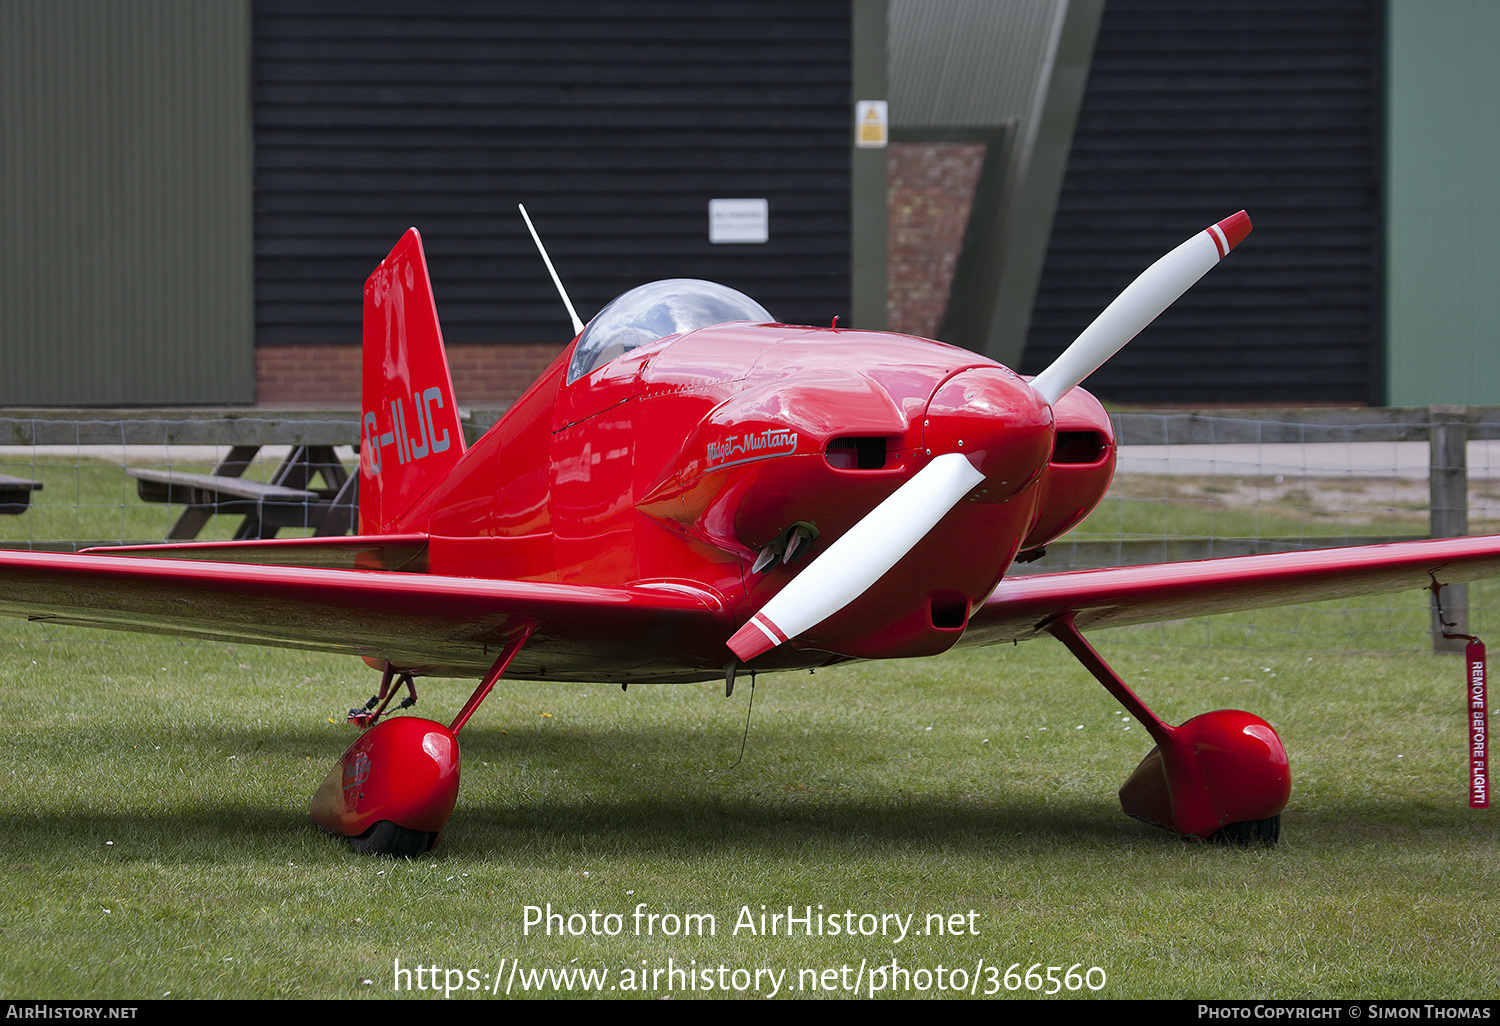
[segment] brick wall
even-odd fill
[[[985,150],[983,142],[967,143],[891,143],[888,154],[889,251],[887,312],[889,329],[930,338],[940,329]]]
[[[261,346],[256,349],[257,377],[257,402],[279,404],[359,404],[361,384],[361,347],[356,345],[305,345],[297,346]],[[463,404],[514,400],[546,367],[564,347],[554,344],[509,345],[454,344],[446,347],[457,400]]]

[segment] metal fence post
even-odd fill
[[[1466,536],[1468,532],[1468,492],[1466,451],[1468,436],[1468,412],[1466,406],[1430,406],[1429,411],[1430,431],[1430,537],[1437,538]],[[1454,633],[1468,632],[1468,588],[1466,584],[1451,584],[1443,589],[1443,612]],[[1433,652],[1463,652],[1466,644],[1461,640],[1445,640],[1435,607],[1432,614]]]

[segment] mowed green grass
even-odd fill
[[[349,659],[0,622],[0,649],[11,685],[0,709],[0,771],[4,771],[0,989],[7,997],[395,997],[394,983],[456,985],[453,997],[484,997],[498,974],[517,996],[529,973],[552,971],[530,995],[583,994],[581,979],[560,986],[557,971],[602,970],[608,996],[683,996],[681,967],[711,970],[711,991],[786,996],[870,994],[872,967],[898,965],[897,995],[955,996],[955,967],[978,994],[1023,995],[1030,966],[1103,970],[1104,997],[1495,997],[1496,814],[1466,809],[1461,661],[1427,653],[1425,596],[1417,594],[1107,632],[1093,639],[1145,698],[1174,723],[1215,707],[1248,707],[1278,726],[1292,754],[1295,785],[1280,848],[1244,852],[1182,842],[1123,817],[1113,793],[1151,743],[1059,646],[1049,641],[923,660],[760,678],[741,762],[749,688],[726,701],[719,685],[618,688],[502,683],[464,733],[464,790],[443,846],[416,862],[357,857],[306,823],[307,797],[354,735],[341,716],[374,688],[374,673]],[[0,470],[46,480],[32,513],[0,520],[10,539],[161,538],[180,509],[140,502],[119,467],[61,461]],[[1084,533],[1262,535],[1334,532],[1320,510],[1227,510],[1148,481],[1105,502]],[[919,932],[937,915],[960,935],[766,937],[735,927],[740,909],[760,907],[906,917]],[[618,935],[550,936],[523,928],[527,905],[569,915],[621,915]],[[714,936],[636,936],[635,908],[647,914],[715,916]],[[447,721],[471,689],[469,681],[423,681],[421,713]],[[1391,508],[1392,533],[1421,531],[1422,511]],[[1473,592],[1475,629],[1488,629],[1487,586]],[[229,537],[239,518],[219,517],[203,537]]]
[[[0,622],[0,992],[9,997],[393,997],[394,967],[439,966],[455,997],[486,997],[497,974],[518,994],[529,972],[603,969],[606,988],[642,982],[645,996],[763,995],[782,972],[780,996],[868,994],[873,967],[914,971],[900,996],[955,996],[953,969],[980,993],[1028,994],[1019,973],[1098,967],[1108,982],[1083,997],[1496,997],[1500,818],[1465,806],[1462,660],[1426,651],[1424,596],[1275,611],[1198,623],[1099,633],[1094,641],[1144,697],[1173,723],[1215,707],[1248,707],[1276,725],[1288,746],[1295,774],[1281,845],[1273,850],[1231,850],[1178,839],[1123,817],[1113,793],[1151,743],[1057,643],[965,651],[919,660],[759,678],[740,760],[751,688],[724,699],[722,685],[635,687],[501,683],[463,733],[463,790],[443,844],[419,861],[354,856],[305,818],[308,796],[354,735],[341,714],[373,690],[374,673],[350,659]],[[822,905],[825,913],[959,916],[959,935],[771,937],[733,929],[746,905],[753,914]],[[619,936],[549,936],[523,927],[526,905],[600,916]],[[714,936],[636,936],[631,912],[714,915]],[[467,695],[470,683],[423,681],[420,712],[447,721]],[[669,990],[668,968],[709,969],[714,989]],[[1017,993],[1005,989],[1003,972],[1018,962]],[[550,977],[535,996],[567,994]],[[1474,588],[1483,629],[1485,588]]]
[[[1295,478],[1288,480],[1250,475],[1217,478],[1186,475],[1120,474],[1115,477],[1105,499],[1075,531],[1075,539],[1186,537],[1276,537],[1336,539],[1353,535],[1367,537],[1410,537],[1426,535],[1429,525],[1427,482],[1389,478]],[[1470,486],[1470,534],[1481,534],[1500,530],[1488,517],[1493,515],[1495,495],[1491,481],[1476,478]]]
[[[60,541],[148,542],[164,539],[186,507],[139,499],[136,480],[128,476],[123,466],[105,460],[62,456],[29,456],[22,455],[0,456],[0,473],[43,482],[43,489],[32,492],[27,510],[19,514],[0,516],[0,542],[12,547],[18,543]],[[211,517],[196,540],[232,540],[244,517],[237,515]],[[199,474],[213,473],[213,464],[198,462],[159,463],[142,462],[144,468]],[[250,464],[242,477],[265,483],[277,468],[277,460],[261,458]],[[280,538],[310,535],[308,529],[286,528],[279,531]]]

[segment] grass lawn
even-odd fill
[[[1496,814],[1465,807],[1461,661],[1424,651],[1421,594],[1309,616],[1304,608],[1219,619],[1211,631],[1279,648],[1203,648],[1201,623],[1099,633],[1095,643],[1170,721],[1217,707],[1248,707],[1279,727],[1292,757],[1295,788],[1278,849],[1234,850],[1184,842],[1122,816],[1113,793],[1151,744],[1054,642],[759,679],[743,759],[738,761],[751,690],[742,683],[729,701],[717,685],[640,686],[500,684],[464,732],[463,790],[448,836],[432,856],[408,862],[356,856],[306,822],[307,798],[354,732],[336,719],[372,689],[374,673],[349,659],[0,622],[0,654],[10,671],[0,744],[5,842],[0,864],[0,920],[7,940],[0,989],[7,997],[390,997],[446,982],[455,997],[488,996],[490,987],[553,996],[601,984],[608,996],[729,994],[797,996],[867,994],[877,979],[902,995],[1008,994],[1005,970],[1025,997],[1025,971],[1090,974],[1078,997],[1494,997],[1500,953]],[[761,934],[761,906],[855,926],[855,935]],[[421,711],[446,721],[468,693],[468,682],[427,681]],[[1378,630],[1396,620],[1406,633],[1350,636],[1354,644],[1406,650],[1364,654],[1306,625],[1327,622]],[[583,934],[525,925],[550,907]],[[651,935],[636,935],[635,908],[658,914]]]
[[[124,542],[163,540],[186,507],[141,501],[137,494],[137,481],[128,477],[123,466],[106,460],[63,456],[28,456],[23,449],[19,455],[0,455],[0,473],[43,482],[43,488],[32,493],[28,509],[19,515],[0,515],[0,544],[70,540]],[[244,518],[236,514],[212,517],[196,540],[230,540]],[[198,474],[212,473],[213,464],[205,462],[141,462],[141,467]],[[277,460],[261,458],[252,463],[242,477],[265,483],[277,468]],[[288,528],[280,531],[279,538],[310,535],[309,529]]]
[[[307,823],[307,799],[354,734],[342,714],[374,690],[374,672],[350,659],[0,621],[0,654],[10,685],[0,706],[3,848],[0,858],[0,992],[9,998],[345,997],[537,995],[776,996],[1033,996],[1052,974],[1079,997],[1494,998],[1500,954],[1500,819],[1466,807],[1462,661],[1429,653],[1424,593],[1097,633],[1091,639],[1152,706],[1173,723],[1214,708],[1249,708],[1278,727],[1291,754],[1295,786],[1278,849],[1234,850],[1183,841],[1123,817],[1114,794],[1151,742],[1054,641],[764,678],[726,700],[719,685],[643,687],[501,683],[465,730],[460,803],[441,847],[420,861],[358,857]],[[1123,478],[1080,533],[1089,536],[1421,533],[1423,498],[1371,484]],[[39,460],[0,471],[46,480],[31,513],[0,519],[4,540],[162,538],[180,510],[140,502],[120,468],[89,461]],[[447,722],[471,682],[423,681],[421,713]],[[1492,632],[1494,584],[1471,588],[1473,629]],[[229,537],[239,518],[218,517],[203,537]],[[786,910],[823,928],[786,931]]]

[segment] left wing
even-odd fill
[[[358,655],[429,675],[483,677],[508,640],[527,624],[535,629],[506,673],[509,677],[605,682],[707,680],[722,676],[729,657],[723,643],[735,627],[721,598],[709,590],[678,583],[607,588],[523,581],[467,579],[418,573],[23,552],[0,552],[0,614],[48,622]]]
[[[1022,640],[1045,634],[1046,623],[1071,612],[1079,629],[1122,626],[1274,606],[1430,587],[1432,583],[1462,583],[1500,574],[1500,536],[1482,536],[1234,557],[1219,559],[1066,572],[1006,578],[972,617],[962,643],[982,645]]]

